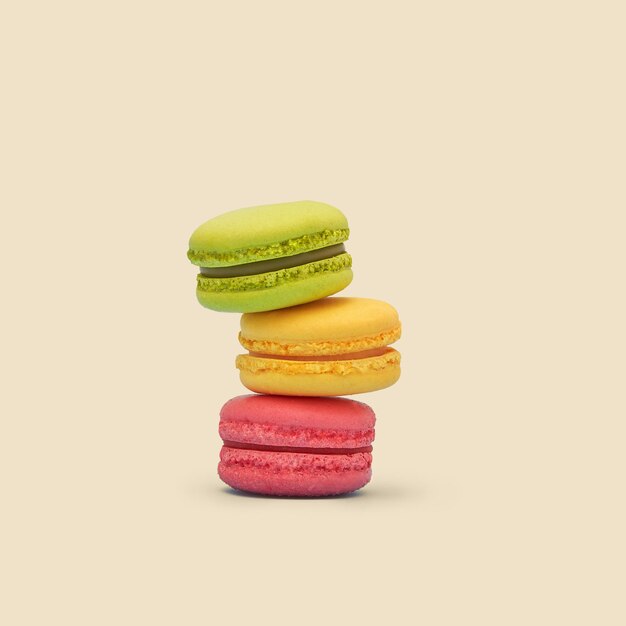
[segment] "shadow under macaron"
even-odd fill
[[[361,497],[367,492],[360,490],[340,494],[317,496],[297,496],[261,494],[239,490],[229,487],[221,487],[220,492],[232,496],[244,498],[259,499],[286,500],[319,500],[342,499]]]

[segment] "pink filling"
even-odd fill
[[[371,445],[357,448],[319,448],[303,447],[281,446],[275,446],[246,443],[224,440],[224,446],[231,448],[275,452],[288,452],[314,454],[351,454],[368,452],[372,452],[373,449]]]

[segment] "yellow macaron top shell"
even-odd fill
[[[280,310],[245,314],[241,317],[241,331],[239,335],[240,344],[250,352],[269,355],[302,356],[336,355],[381,348],[399,339],[402,330],[397,311],[384,301],[364,298],[332,297]]]

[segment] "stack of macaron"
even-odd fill
[[[218,469],[219,478],[235,489],[269,495],[292,496],[323,496],[352,492],[370,481],[375,417],[373,410],[364,403],[337,397],[378,390],[394,384],[400,376],[400,353],[388,346],[400,337],[400,322],[396,310],[385,302],[364,298],[331,297],[349,285],[352,279],[352,260],[344,246],[349,234],[347,219],[338,209],[324,203],[304,201],[238,209],[218,216],[199,226],[190,237],[188,259],[200,267],[196,291],[199,302],[208,309],[242,313],[239,340],[246,352],[235,358],[242,384],[255,393],[230,399],[220,411],[219,432],[223,442]]]

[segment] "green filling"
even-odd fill
[[[228,266],[293,255],[347,241],[349,234],[349,229],[336,229],[334,230],[325,230],[261,247],[238,249],[226,252],[214,252],[202,250],[189,250],[187,255],[192,264],[208,267]]]
[[[338,272],[351,267],[352,260],[348,252],[331,258],[277,271],[250,276],[223,278],[211,278],[198,274],[197,279],[197,288],[202,291],[211,292],[235,292],[263,290],[278,286],[285,283],[299,281],[320,273],[327,273]]]

